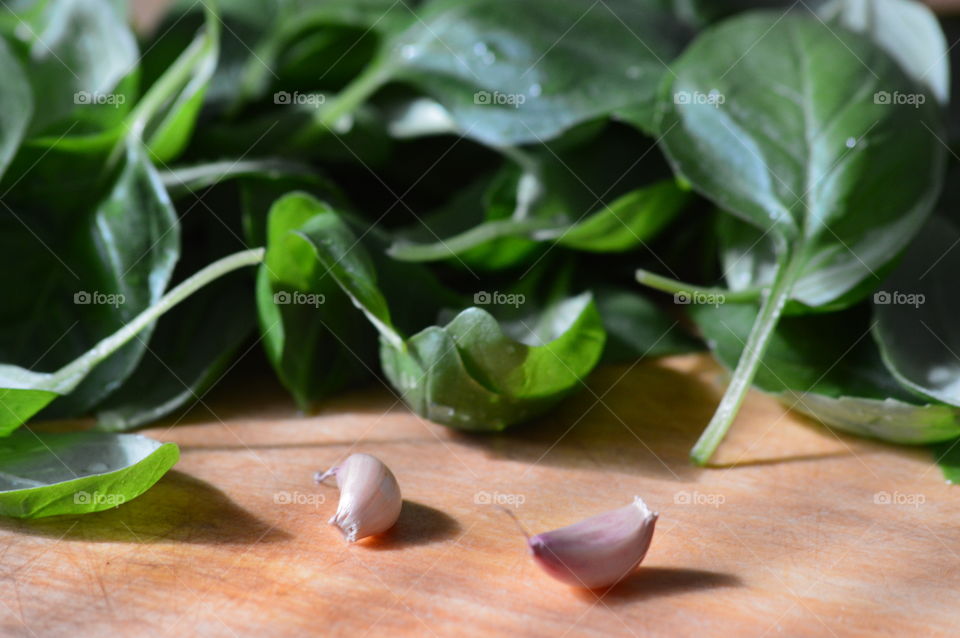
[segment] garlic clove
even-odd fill
[[[348,542],[354,542],[363,538],[386,531],[397,522],[402,506],[402,498],[397,480],[387,466],[374,456],[359,453],[350,455],[347,459],[325,472],[316,474],[315,479],[318,483],[334,475],[341,493],[336,513],[328,522],[338,527]]]
[[[549,575],[565,583],[586,588],[598,588],[611,586],[632,572],[643,559],[650,545],[658,515],[650,510],[640,497],[635,497],[634,502],[624,507],[591,517],[572,525],[531,537],[528,544],[535,560]]]

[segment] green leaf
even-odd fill
[[[388,40],[390,61],[384,75],[415,84],[443,104],[465,134],[484,143],[499,146],[549,140],[578,123],[621,110],[631,110],[648,131],[652,129],[652,114],[657,86],[683,42],[682,30],[671,15],[652,1],[609,0],[594,5],[558,0],[468,0],[433,0],[418,10],[419,17],[402,33]]]
[[[256,299],[265,350],[280,379],[302,408],[355,380],[368,376],[376,357],[376,332],[365,322],[319,257],[313,245],[295,233],[316,217],[336,218],[329,206],[303,193],[292,193],[276,201],[269,211],[267,226],[267,256],[258,273]],[[355,261],[351,258],[348,266],[366,274],[372,270],[368,260]],[[346,235],[338,220],[328,221],[341,238]],[[349,237],[341,248],[349,250],[357,241]]]
[[[98,433],[40,434],[28,431],[21,431],[0,441],[0,515],[22,518],[35,518],[63,514],[81,514],[109,509],[137,497],[148,489],[177,462],[179,455],[178,447],[171,443],[161,443],[139,435],[122,435]]]
[[[4,79],[3,89],[0,93],[0,177],[1,179],[8,165],[22,142],[33,114],[33,99],[31,89],[22,67],[12,53],[6,42],[0,37],[0,72]]]
[[[126,125],[131,134],[144,140],[152,157],[161,162],[168,162],[180,154],[190,139],[205,93],[216,67],[219,48],[220,20],[213,5],[204,4],[205,22],[203,29],[173,63],[154,83],[134,108]]]
[[[590,295],[584,294],[561,302],[546,310],[541,331],[530,327],[531,336],[540,331],[540,338],[527,344],[507,336],[497,322],[486,310],[475,308],[466,309],[444,327],[429,327],[409,339],[405,350],[396,348],[384,340],[381,346],[381,360],[385,374],[414,412],[433,421],[459,429],[483,431],[500,430],[540,415],[576,388],[597,363],[603,351],[605,335],[601,317]]]
[[[685,28],[655,0],[610,0],[589,6],[567,0],[431,0],[415,10],[395,10],[399,18],[387,20],[382,44],[372,63],[325,108],[318,119],[320,129],[333,126],[390,80],[413,84],[442,103],[465,136],[494,147],[550,140],[583,121],[615,114],[651,132],[656,89],[687,36]]]
[[[955,406],[960,406],[960,335],[956,319],[960,307],[955,290],[956,277],[960,266],[960,256],[955,248],[960,239],[960,232],[954,224],[943,218],[934,216],[907,251],[902,261],[873,296],[873,312],[876,320],[872,334],[880,348],[886,366],[898,381],[921,396]]]
[[[876,347],[869,336],[870,325],[863,306],[844,311],[823,315],[784,318],[779,323],[763,356],[754,380],[756,387],[777,397],[793,409],[807,414],[831,427],[858,435],[900,443],[920,444],[953,438],[960,434],[960,420],[953,409],[942,405],[920,404],[885,370]],[[749,304],[721,304],[717,306],[690,305],[690,311],[718,359],[730,369],[736,366],[757,315],[757,306]]]
[[[812,305],[827,305],[860,285],[897,254],[920,228],[939,192],[944,154],[937,135],[941,128],[939,109],[890,57],[868,39],[806,15],[754,12],[733,18],[703,32],[672,67],[676,75],[663,83],[659,124],[662,146],[678,174],[724,209],[773,236],[777,267],[741,360],[716,413],[691,454],[696,463],[705,464],[735,418],[781,314],[797,283],[812,271],[827,274]],[[896,96],[912,97],[909,105]]]
[[[84,268],[65,302],[72,302],[71,315],[81,318],[76,337],[71,333],[74,357],[105,336],[117,330],[159,300],[167,286],[180,253],[180,230],[177,215],[153,167],[135,143],[127,148],[126,161],[112,188],[89,218],[88,226],[78,239],[77,256]],[[51,408],[51,416],[82,414],[123,383],[141,360],[153,329],[148,326],[142,335],[105,361],[67,397],[57,401]]]
[[[0,436],[6,436],[41,409],[55,397],[71,393],[90,373],[95,367],[156,321],[161,316],[196,291],[227,273],[241,267],[260,263],[263,258],[264,249],[253,249],[225,257],[207,266],[176,286],[154,304],[135,317],[116,332],[101,340],[91,349],[53,373],[34,372],[14,365],[0,365],[0,396],[6,409],[0,411]]]

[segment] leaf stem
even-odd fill
[[[784,307],[789,297],[800,268],[799,250],[795,250],[781,262],[772,285],[765,295],[759,312],[730,382],[710,422],[691,451],[691,460],[699,466],[706,465],[732,425],[751,385]]]
[[[148,325],[196,291],[231,271],[247,266],[262,263],[265,252],[265,248],[254,248],[229,255],[210,264],[192,275],[169,291],[153,305],[143,311],[117,331],[103,339],[88,351],[53,374],[50,380],[51,390],[65,395],[73,390],[91,369],[129,341]]]
[[[642,269],[638,269],[635,276],[639,283],[650,288],[671,294],[686,293],[690,294],[719,295],[723,297],[724,301],[736,303],[757,301],[763,294],[763,288],[750,288],[739,290],[734,290],[716,287],[698,286],[667,277]]]

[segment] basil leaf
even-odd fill
[[[216,67],[218,54],[221,22],[213,6],[204,4],[205,26],[190,44],[154,83],[134,108],[126,125],[135,136],[144,140],[153,158],[161,162],[167,162],[179,155],[189,141],[209,83]]]
[[[103,337],[117,330],[160,299],[169,281],[180,254],[180,231],[177,215],[152,165],[139,147],[132,143],[127,149],[126,162],[110,191],[90,217],[87,227],[78,240],[77,253],[85,267],[68,299],[73,305],[71,315],[82,317],[76,331],[71,331],[63,342],[73,347],[71,354],[75,356]],[[144,354],[153,326],[146,328],[142,335],[105,361],[67,397],[57,401],[50,409],[49,416],[82,414],[123,383],[136,367]]]
[[[656,88],[683,40],[680,26],[656,2],[615,0],[592,5],[558,0],[528,0],[520,3],[507,0],[436,0],[425,4],[407,30],[389,41],[392,68],[385,74],[417,85],[444,105],[465,134],[484,143],[497,146],[549,140],[575,124],[621,110],[630,110],[632,119],[651,131]]]
[[[600,315],[590,295],[586,294],[563,301],[544,313],[555,317],[550,330],[536,342],[524,343],[507,336],[496,321],[486,310],[475,308],[466,309],[444,327],[430,327],[408,339],[406,349],[394,348],[385,339],[380,349],[384,372],[414,412],[433,421],[459,429],[484,431],[499,430],[542,414],[577,387],[598,362],[604,347],[605,333]]]
[[[294,233],[315,216],[335,216],[330,207],[303,193],[292,193],[276,201],[270,210],[267,223],[267,256],[258,273],[256,292],[257,307],[265,351],[279,378],[304,410],[314,401],[367,375],[376,358],[376,333],[362,317],[316,255],[312,246]],[[370,272],[370,263],[362,262],[351,266]]]
[[[806,414],[833,428],[859,435],[900,443],[918,444],[955,438],[960,432],[960,421],[955,411],[947,406],[919,403],[884,369],[877,349],[869,336],[870,327],[864,308],[859,307],[833,314],[785,318],[780,321],[763,356],[754,381],[756,387],[775,396],[795,410]],[[754,304],[722,304],[717,306],[690,305],[690,311],[718,359],[727,367],[734,368],[741,356],[758,311]]]
[[[79,514],[109,509],[137,497],[148,489],[177,462],[179,455],[178,447],[171,443],[161,443],[142,436],[95,433],[44,434],[22,431],[0,440],[0,515],[22,518],[35,518],[63,514]]]
[[[905,246],[923,223],[939,191],[944,153],[936,134],[942,129],[937,107],[888,55],[864,37],[804,15],[757,12],[739,16],[704,31],[673,66],[676,75],[663,83],[660,124],[662,146],[678,173],[721,207],[773,236],[777,264],[775,275],[740,363],[713,419],[691,453],[696,463],[705,464],[736,416],[787,300],[792,298],[797,281],[813,271],[827,275],[812,305],[827,305],[871,277]],[[902,104],[897,96],[910,96],[912,104]]]
[[[960,362],[956,354],[960,348],[960,338],[955,321],[958,305],[953,291],[960,262],[960,255],[955,249],[960,239],[960,232],[954,224],[942,217],[933,217],[907,252],[902,261],[873,296],[873,312],[876,320],[873,333],[887,367],[900,383],[922,396],[955,406],[960,406]]]
[[[31,89],[24,71],[5,41],[0,36],[0,71],[4,79],[4,86],[0,94],[0,177],[1,179],[8,165],[22,142],[32,117],[33,101]]]
[[[0,365],[0,398],[5,409],[0,410],[0,436],[5,436],[17,428],[57,396],[69,394],[85,379],[96,366],[126,344],[165,313],[197,290],[227,273],[244,266],[260,263],[263,258],[263,249],[252,249],[225,257],[207,266],[176,286],[154,304],[140,313],[116,332],[101,340],[92,348],[53,373],[38,373],[13,365]]]

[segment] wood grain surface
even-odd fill
[[[182,445],[182,462],[147,494],[118,508],[94,515],[22,521],[0,519],[0,633],[6,637],[149,636],[694,636],[955,636],[960,628],[960,488],[947,486],[927,453],[839,436],[753,394],[717,460],[735,466],[696,470],[685,457],[720,396],[722,373],[706,356],[693,355],[598,370],[584,390],[538,423],[496,436],[463,435],[412,416],[387,390],[373,388],[330,401],[319,415],[299,415],[283,392],[268,382],[221,387],[183,419],[146,430],[146,434]],[[609,592],[578,591],[550,579],[531,562],[516,524],[496,504],[507,506],[533,532],[555,528],[628,502],[637,493],[662,515],[642,569]],[[336,507],[336,487],[314,486],[311,476],[355,450],[376,454],[395,471],[406,503],[398,524],[388,536],[349,546],[326,521]]]

